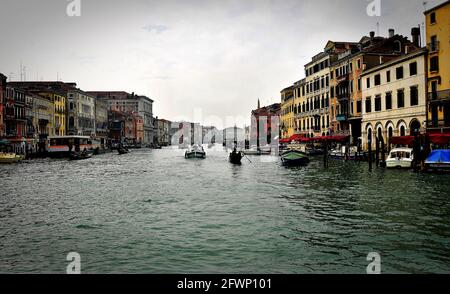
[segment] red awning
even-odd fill
[[[304,135],[296,134],[292,136],[289,139],[290,142],[293,141],[301,142],[305,137]]]
[[[405,136],[401,137],[394,137],[390,138],[390,144],[399,145],[412,145],[414,141],[414,136]]]
[[[449,143],[450,141],[450,134],[430,134],[429,137],[430,142],[437,145],[445,145]]]
[[[292,142],[289,140],[291,139],[283,139],[279,140],[279,143],[283,144]]]
[[[315,141],[316,142],[329,142],[344,143],[348,141],[350,137],[351,136],[320,136],[322,137],[316,137],[311,139]]]

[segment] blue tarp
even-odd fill
[[[428,158],[427,157],[426,163],[450,163],[450,150],[434,150],[434,152],[433,150]]]

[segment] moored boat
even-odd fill
[[[426,170],[431,171],[450,171],[450,150],[445,149],[441,149],[439,150],[433,150],[425,162],[425,166]]]
[[[185,153],[185,158],[190,159],[196,158],[201,159],[207,158],[206,157],[206,152],[205,152],[203,147],[199,145],[193,145],[192,147],[188,149]]]
[[[93,156],[93,152],[84,152],[84,151],[80,153],[78,152],[74,152],[69,156],[70,160],[82,160],[91,158]]]
[[[0,153],[0,164],[4,164],[17,163],[23,160],[23,156],[18,155],[14,153]]]
[[[121,155],[129,153],[129,150],[127,148],[123,147],[119,147],[117,150],[120,156]]]
[[[308,164],[310,160],[306,153],[296,150],[290,150],[283,152],[281,156],[282,165],[287,166],[304,166]]]
[[[412,168],[412,166],[414,158],[413,153],[413,149],[409,148],[395,148],[390,152],[389,156],[386,160],[386,168]]]

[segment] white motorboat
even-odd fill
[[[389,168],[412,168],[412,164],[414,159],[413,153],[413,149],[409,148],[395,148],[389,153],[389,157],[386,161],[386,167]]]
[[[204,150],[203,146],[199,145],[196,144],[189,148],[185,153],[185,158],[189,159],[193,158],[197,158],[202,159],[206,158],[206,153]]]

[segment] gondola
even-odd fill
[[[229,158],[230,163],[239,165],[240,163],[241,165],[241,161],[243,157],[243,156],[242,152],[236,152],[234,151],[230,153]]]
[[[129,153],[129,150],[125,148],[121,147],[117,149],[120,156],[121,155]]]
[[[289,167],[300,166],[305,166],[310,162],[309,158],[306,153],[296,150],[290,150],[283,152],[281,156],[282,165],[285,166]]]

